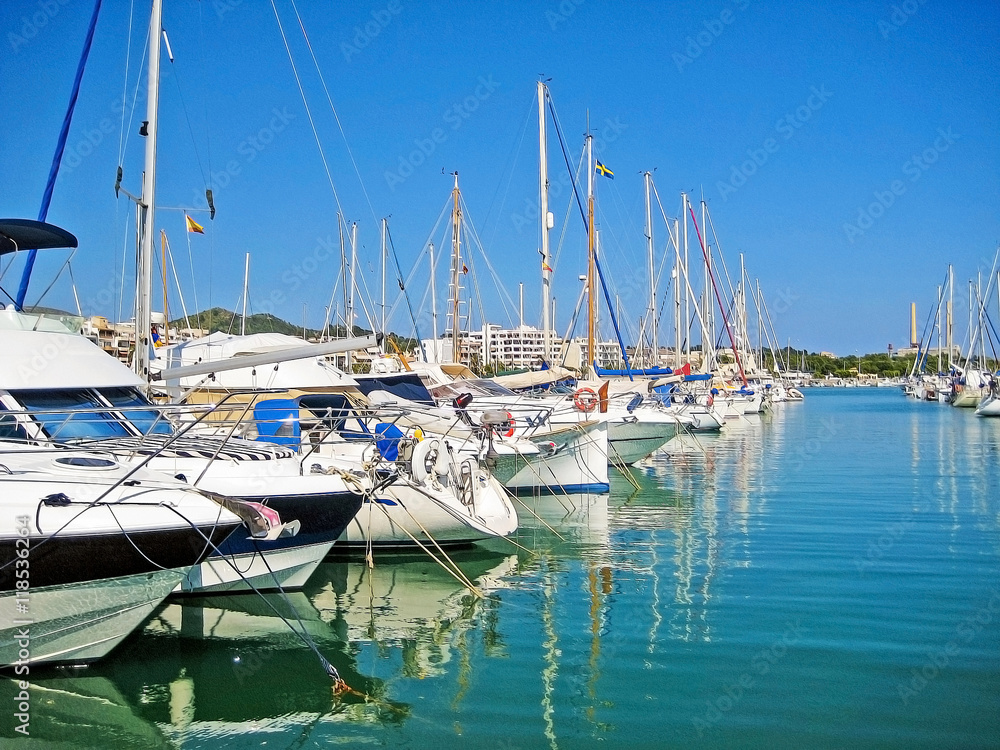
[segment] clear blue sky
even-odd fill
[[[405,270],[414,263],[450,193],[450,172],[458,170],[469,214],[503,285],[516,302],[518,282],[524,282],[526,321],[539,323],[539,230],[530,210],[538,203],[535,80],[546,75],[570,149],[577,159],[588,113],[615,181],[599,181],[599,218],[606,264],[632,327],[645,306],[642,171],[655,169],[656,186],[668,216],[678,215],[680,190],[706,198],[731,269],[743,251],[750,274],[759,278],[782,342],[846,354],[906,345],[909,302],[917,301],[921,326],[949,261],[956,267],[956,298],[967,300],[967,280],[992,259],[1000,234],[1000,82],[997,75],[1000,8],[996,2],[872,2],[786,3],[727,0],[704,2],[385,2],[333,3],[298,0],[298,7],[346,134],[341,137],[288,0],[276,1],[347,219],[359,222],[360,268],[378,297],[378,218],[391,214],[390,231]],[[339,251],[327,257],[320,240],[337,237],[336,206],[270,4],[256,0],[167,0],[164,21],[175,57],[162,82],[158,204],[190,207],[212,180],[218,217],[195,214],[207,235],[192,236],[198,305],[234,307],[240,295],[244,252],[252,253],[251,306],[299,322],[306,303],[309,325],[319,327],[340,268]],[[129,2],[105,0],[49,219],[77,233],[81,247],[72,264],[84,312],[117,316],[119,268],[133,209],[112,191],[119,155],[126,54],[131,49],[126,97],[131,107],[148,19],[145,1],[137,3],[129,45]],[[92,7],[90,0],[10,1],[1,6],[3,133],[0,143],[0,215],[35,217]],[[572,213],[554,279],[560,331],[565,327],[586,265],[580,218]],[[157,224],[168,231],[190,310],[195,308],[181,213],[161,210]],[[132,120],[122,161],[125,187],[138,193],[142,169],[141,106]],[[489,318],[507,324],[517,312],[503,309],[482,258],[473,257]],[[50,284],[67,253],[41,254],[28,302]],[[43,302],[69,309],[75,306],[65,273]],[[555,248],[567,214],[567,190],[552,200]],[[554,137],[549,143],[552,180],[563,178],[562,154]],[[428,287],[425,269],[411,283],[415,306]],[[18,259],[1,282],[12,292],[21,269]],[[402,306],[389,327],[411,331]],[[660,222],[655,229],[659,254],[666,236]],[[955,330],[964,333],[962,301]],[[438,295],[447,293],[442,265]],[[412,156],[422,143],[428,157]]]

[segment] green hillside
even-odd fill
[[[239,334],[241,327],[241,319],[238,314],[220,307],[215,307],[187,317],[191,327],[208,329],[212,333],[220,331],[226,333]],[[246,334],[263,333],[278,333],[303,338],[303,329],[269,313],[258,313],[247,316],[245,326]],[[415,340],[404,337],[394,336],[399,347],[405,351],[417,345]],[[346,333],[344,325],[330,326],[329,335],[333,338],[344,338]],[[319,339],[322,332],[317,329],[305,328],[305,339]],[[171,320],[169,325],[174,328],[187,328],[187,321],[183,318]],[[353,336],[364,336],[370,334],[370,330],[355,326],[353,330]]]

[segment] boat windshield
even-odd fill
[[[477,380],[463,381],[476,384],[485,394],[497,396],[517,396],[517,394],[504,386],[487,379],[475,379]]]
[[[59,441],[80,440],[96,440],[121,437],[128,437],[130,433],[117,417],[91,392],[84,390],[60,390],[41,389],[12,391],[11,394],[43,429],[50,439]]]
[[[112,405],[122,410],[127,420],[144,434],[159,434],[168,435],[173,433],[173,426],[166,418],[162,412],[157,410],[136,388],[109,388],[101,389],[100,393]]]
[[[17,421],[14,415],[9,413],[4,405],[0,402],[0,441],[4,441],[27,442],[28,439],[24,429]]]

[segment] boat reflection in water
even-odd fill
[[[329,723],[399,723],[411,713],[408,705],[385,699],[385,682],[360,674],[348,646],[339,635],[347,629],[343,622],[325,622],[303,593],[297,592],[284,597],[280,594],[170,599],[110,659],[85,669],[55,669],[31,674],[31,740],[76,747],[156,748],[229,747],[266,741],[270,747],[290,747],[316,731],[342,736],[344,731],[318,729]],[[335,696],[332,679],[326,675],[315,654],[291,630],[284,620],[308,634],[352,690]],[[0,697],[13,704],[17,683],[8,679],[0,682]],[[0,739],[19,737],[5,728]]]
[[[401,676],[421,678],[443,675],[455,652],[465,647],[464,634],[480,625],[484,632],[484,641],[489,647],[491,627],[495,631],[497,603],[488,597],[498,589],[507,585],[504,579],[518,571],[517,555],[506,555],[478,547],[449,553],[450,558],[485,597],[481,598],[464,586],[450,573],[425,555],[386,555],[382,561],[377,555],[372,569],[361,559],[345,559],[324,563],[305,591],[324,621],[343,625],[342,636],[363,653],[373,647],[377,658],[386,658],[393,649],[401,650]]]
[[[581,555],[607,548],[609,544],[609,496],[605,494],[553,494],[534,497],[523,497],[518,499],[524,504],[518,506],[520,528],[518,542],[534,551],[551,548],[553,544],[578,546]]]
[[[287,594],[186,597],[169,600],[105,662],[88,668],[52,669],[31,674],[31,739],[66,747],[203,748],[251,746],[297,747],[311,738],[363,739],[376,725],[391,726],[404,722],[412,713],[409,704],[387,698],[392,679],[441,676],[458,653],[456,701],[460,699],[472,665],[463,635],[477,628],[488,634],[497,622],[497,602],[475,596],[449,573],[425,557],[388,557],[371,570],[362,559],[322,563],[304,591]],[[517,569],[517,557],[475,548],[450,554],[463,572],[487,596]],[[352,690],[338,694],[316,656],[290,628],[306,632]],[[0,680],[0,698],[13,705],[18,689],[13,679]],[[362,674],[357,664],[374,655],[383,679]],[[0,733],[0,745],[19,737],[8,724]]]

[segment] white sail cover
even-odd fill
[[[357,383],[352,377],[321,357],[307,357],[275,364],[219,371],[206,387],[232,389],[255,388],[273,388],[303,390],[312,389],[335,390],[355,387]],[[239,336],[218,332],[203,338],[158,349],[154,370],[163,370],[204,363],[226,361],[244,356],[283,352],[290,349],[301,349],[310,345],[299,338],[277,333],[262,333]],[[166,381],[169,386],[193,387],[205,380],[202,375]]]

